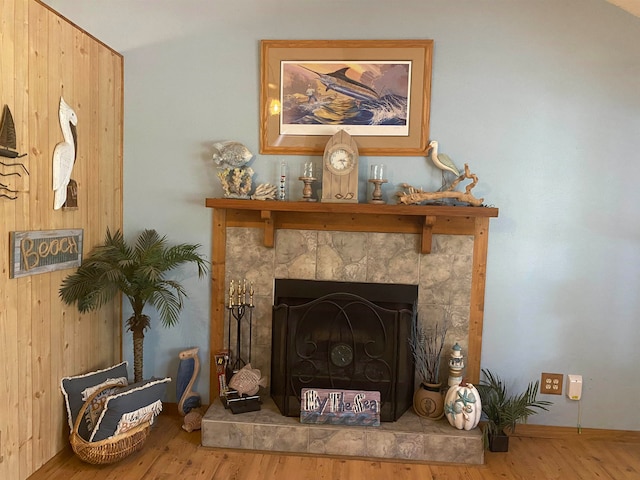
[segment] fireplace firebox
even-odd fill
[[[417,299],[418,285],[383,284],[276,279],[272,324],[271,396],[284,416],[300,416],[300,392],[304,387],[330,389],[380,391],[380,421],[395,421],[411,406],[414,389],[414,366],[408,343],[414,306]]]

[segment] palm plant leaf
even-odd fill
[[[179,320],[179,314],[183,306],[183,300],[187,296],[182,286],[172,281],[163,281],[153,293],[150,302],[158,311],[164,326],[174,326]]]
[[[207,265],[196,251],[201,246],[197,244],[195,245],[179,245],[169,248],[164,255],[164,259],[167,269],[172,269],[186,262],[197,263],[199,274],[201,275],[207,272]]]
[[[126,248],[122,249],[122,238],[118,231],[113,237],[108,230],[104,245],[97,247],[76,272],[64,279],[59,293],[65,303],[71,304],[77,301],[79,310],[85,312],[98,309],[113,299],[118,292],[126,290],[126,274],[120,266],[129,253]]]
[[[539,385],[538,381],[530,382],[525,391],[518,394],[509,395],[505,383],[497,376],[488,370],[483,369],[482,372],[485,378],[477,387],[480,394],[483,414],[486,420],[486,432],[493,434],[504,432],[513,432],[518,424],[528,417],[537,413],[541,410],[547,411],[552,402],[536,399]]]
[[[186,263],[196,263],[200,279],[208,272],[209,263],[197,252],[200,244],[184,244],[169,246],[165,236],[161,236],[154,230],[144,230],[137,238],[133,246],[128,245],[121,232],[117,231],[113,234],[107,229],[104,243],[94,248],[78,269],[63,280],[59,293],[62,300],[68,304],[77,303],[79,311],[84,312],[98,309],[110,301],[120,292],[127,298],[133,310],[133,316],[126,322],[128,327],[139,339],[144,337],[144,331],[150,326],[149,319],[143,312],[146,305],[150,304],[157,309],[160,321],[166,327],[174,325],[179,321],[179,315],[187,297],[186,292],[179,282],[165,278],[167,272]],[[136,356],[134,340],[134,361]]]

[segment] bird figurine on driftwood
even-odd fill
[[[438,142],[434,140],[429,143],[429,147],[427,151],[431,149],[431,159],[435,166],[441,170],[442,176],[442,185],[440,190],[444,189],[446,185],[445,174],[446,171],[453,173],[457,178],[462,174],[457,168],[449,156],[445,154],[438,153]]]

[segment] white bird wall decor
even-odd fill
[[[65,203],[67,199],[67,187],[71,179],[71,175],[76,157],[76,135],[75,130],[78,120],[75,111],[60,97],[59,119],[64,140],[55,146],[53,154],[53,179],[54,201],[54,210],[60,209]]]
[[[442,185],[444,188],[445,184],[444,172],[448,171],[452,173],[458,178],[461,174],[449,156],[445,154],[438,153],[438,142],[434,140],[429,143],[429,149],[431,149],[431,159],[435,166],[442,171]]]

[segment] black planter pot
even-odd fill
[[[499,434],[489,434],[488,436],[489,446],[489,450],[493,452],[507,452],[509,444],[509,438],[506,434],[503,433]]]

